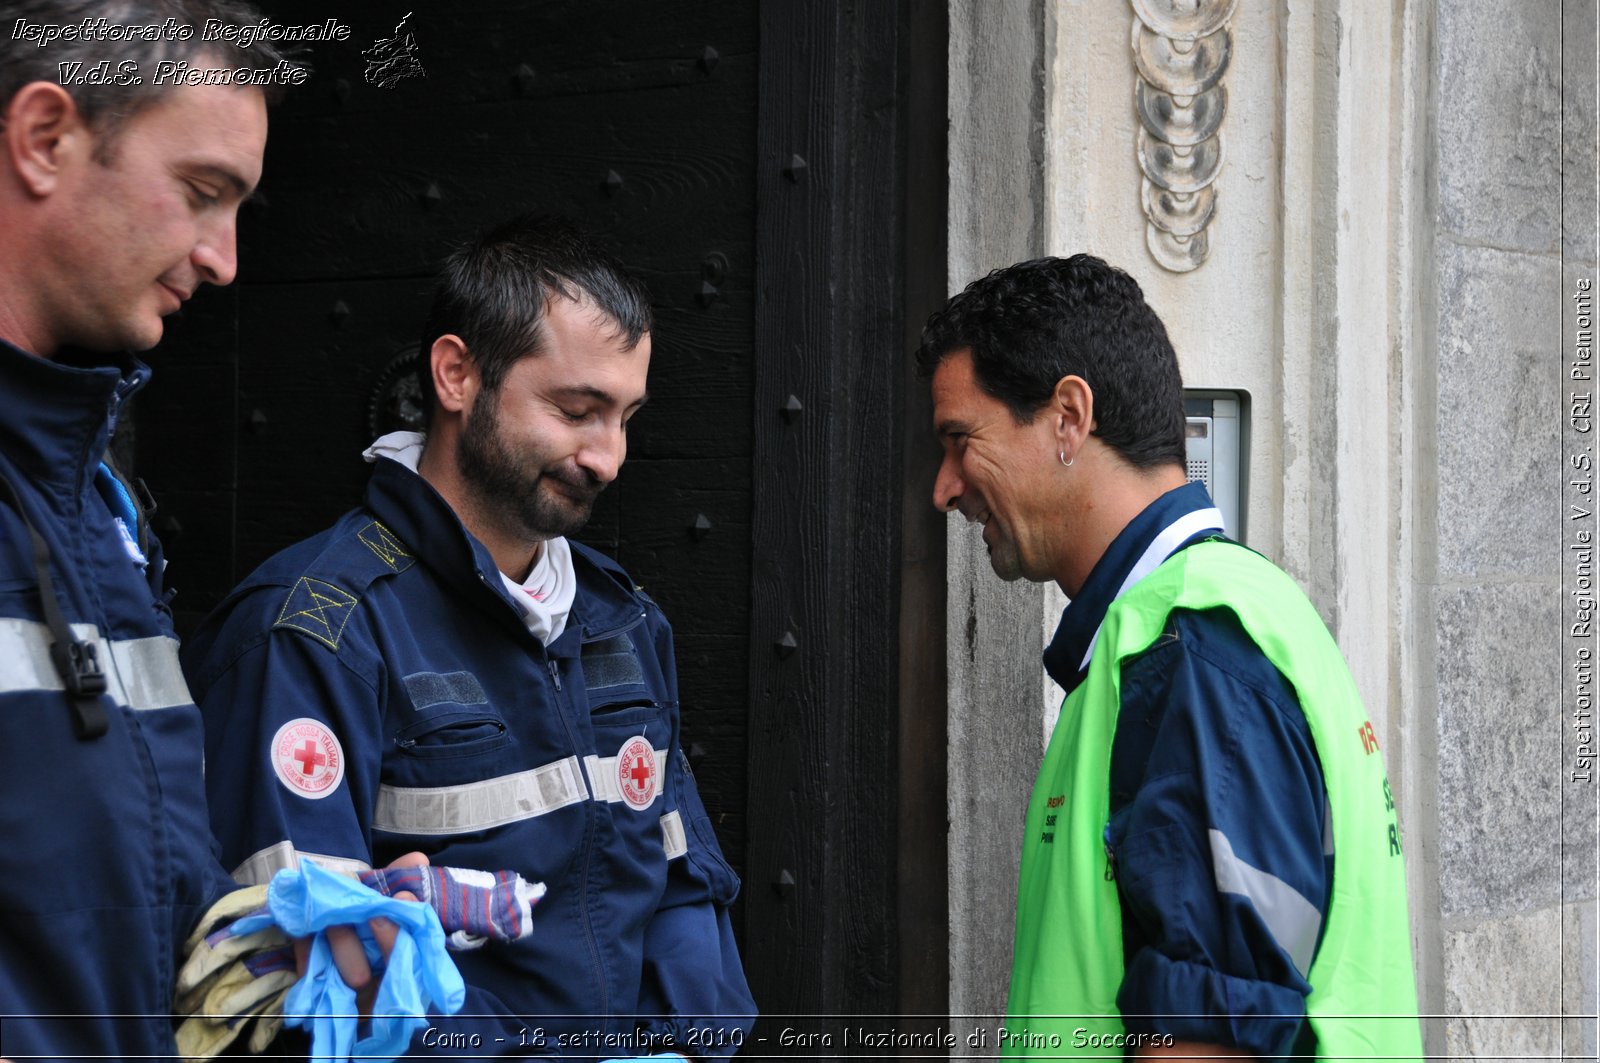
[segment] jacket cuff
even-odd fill
[[[1274,983],[1237,978],[1194,963],[1173,960],[1148,947],[1139,951],[1128,965],[1116,1000],[1128,1032],[1168,1034],[1177,1039],[1232,1047],[1258,1057],[1277,1057],[1289,1054],[1305,1018],[1305,998],[1300,992]]]

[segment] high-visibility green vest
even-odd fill
[[[1313,989],[1306,1005],[1321,1059],[1420,1058],[1422,1053],[1398,827],[1381,755],[1343,657],[1310,602],[1289,577],[1258,555],[1233,543],[1204,542],[1176,553],[1112,604],[1104,620],[1086,679],[1065,701],[1029,802],[1022,860],[1008,1017],[1000,1045],[1006,1056],[1116,1056],[1131,1049],[1115,1000],[1123,978],[1122,917],[1116,884],[1109,876],[1104,834],[1109,817],[1109,775],[1122,663],[1153,645],[1173,609],[1230,608],[1251,638],[1298,692],[1323,771],[1329,801],[1336,863],[1330,911],[1308,980]]]

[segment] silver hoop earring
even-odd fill
[[[1066,456],[1063,448],[1058,453],[1059,459],[1063,467],[1071,468],[1076,458],[1068,459]]]

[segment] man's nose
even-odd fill
[[[585,442],[577,457],[578,464],[602,483],[610,483],[615,479],[626,456],[626,432],[619,426],[606,426]]]
[[[946,456],[939,468],[934,484],[932,500],[935,508],[943,512],[955,509],[964,491],[964,483],[961,478],[955,462],[950,456]]]
[[[191,259],[203,282],[224,286],[232,282],[237,273],[236,218],[231,214],[224,220],[219,220],[202,233],[191,254]]]

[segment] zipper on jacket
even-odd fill
[[[590,883],[595,844],[595,820],[594,801],[586,802],[582,848],[582,871],[577,899],[584,942],[587,947],[590,960],[590,969],[599,993],[598,1015],[610,1015],[610,990],[608,970],[595,932],[592,908],[594,903]],[[570,699],[561,697],[563,689],[557,660],[544,653],[546,663],[557,693],[556,714],[566,732],[570,748],[577,752],[585,748],[585,743],[580,743],[563,701],[570,705]]]
[[[1116,881],[1116,861],[1115,852],[1111,838],[1111,827],[1109,822],[1104,826],[1103,840],[1106,857],[1106,866],[1104,875],[1105,881]]]

